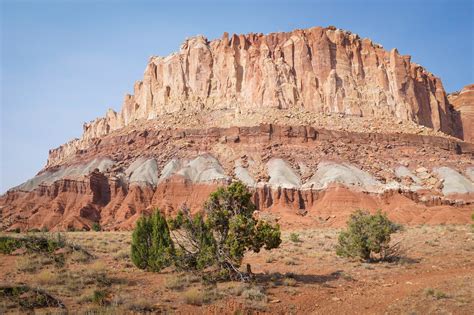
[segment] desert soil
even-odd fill
[[[44,259],[19,252],[14,255],[0,255],[0,285],[27,285],[33,288],[40,288],[63,302],[66,308],[34,309],[35,313],[89,312],[94,313],[136,313],[147,310],[158,313],[189,314],[355,314],[471,314],[474,307],[474,228],[469,225],[408,226],[391,240],[400,243],[403,253],[401,259],[395,262],[374,263],[370,264],[340,258],[334,253],[339,229],[328,228],[283,231],[283,242],[280,249],[247,254],[243,266],[249,262],[255,275],[252,283],[229,282],[211,285],[206,284],[194,275],[166,270],[160,273],[152,273],[139,270],[130,262],[129,253],[131,232],[72,232],[64,233],[68,241],[80,245],[96,257],[89,260],[77,253],[70,254],[62,268]],[[0,313],[32,312],[5,298],[0,298]],[[94,298],[94,291],[105,294],[103,299]]]

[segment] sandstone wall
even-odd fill
[[[83,139],[89,140],[106,134],[141,119],[153,119],[164,113],[171,113],[184,109],[194,110],[202,108],[239,108],[272,107],[285,109],[298,107],[317,112],[327,112],[361,116],[376,116],[390,115],[403,120],[409,120],[450,134],[454,132],[453,119],[441,81],[422,67],[410,61],[410,56],[401,56],[395,48],[389,52],[379,45],[349,32],[333,28],[317,27],[285,33],[235,35],[229,36],[226,32],[221,39],[208,41],[203,35],[187,39],[178,52],[165,57],[152,57],[146,68],[143,79],[134,85],[134,95],[126,95],[120,113],[109,110],[106,116],[84,125]]]
[[[470,142],[474,142],[474,83],[465,87],[458,93],[453,94],[449,96],[449,100],[452,105],[459,115],[459,119],[461,123],[457,125],[459,129],[457,132],[461,137],[465,141]]]

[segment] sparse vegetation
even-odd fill
[[[191,288],[184,292],[183,295],[184,302],[187,304],[199,306],[205,304],[209,303],[215,299],[217,298],[217,294],[214,290],[204,289],[195,288]]]
[[[442,291],[441,290],[437,290],[432,288],[429,288],[425,289],[425,294],[428,296],[430,296],[438,300],[448,298],[448,295]]]
[[[4,301],[8,301],[19,306],[22,309],[33,309],[47,307],[53,307],[64,308],[64,304],[59,300],[44,291],[40,289],[35,288],[31,288],[27,286],[0,286],[0,300]]]
[[[94,222],[91,228],[92,230],[97,232],[101,231],[101,227],[99,223],[98,222]]]
[[[92,295],[91,300],[94,303],[98,305],[103,306],[108,304],[108,300],[107,299],[108,293],[104,290],[95,290]]]
[[[159,271],[173,263],[177,269],[202,271],[209,267],[214,267],[213,279],[234,279],[247,280],[248,276],[239,270],[245,252],[250,251],[259,252],[262,247],[268,250],[278,247],[281,242],[279,226],[273,226],[266,222],[259,221],[253,217],[255,207],[251,200],[251,195],[245,186],[238,181],[225,188],[220,188],[211,195],[204,207],[205,218],[203,214],[192,216],[186,208],[179,212],[176,218],[167,220],[157,211],[150,217],[143,217],[139,220],[133,233],[132,246],[132,260],[137,267],[153,271]]]
[[[294,243],[300,243],[301,241],[300,237],[298,233],[291,233],[290,236],[290,240]]]
[[[297,285],[297,281],[294,278],[290,277],[285,277],[283,280],[283,284],[286,286],[295,287]]]
[[[360,210],[352,214],[348,222],[348,226],[347,230],[340,233],[338,243],[336,250],[337,255],[345,257],[359,258],[365,261],[370,261],[387,260],[396,257],[398,248],[397,245],[390,246],[391,235],[401,229],[400,226],[390,221],[387,216],[379,211],[375,215],[371,215],[367,212]]]
[[[423,313],[430,309],[456,313],[468,313],[472,308],[471,243],[464,240],[471,237],[470,226],[445,226],[408,227],[404,235],[392,235],[393,241],[403,238],[407,253],[402,257],[413,261],[401,265],[402,259],[393,264],[375,264],[337,258],[333,249],[337,242],[338,229],[310,229],[284,232],[282,236],[286,241],[277,250],[246,254],[241,267],[243,272],[246,263],[257,264],[250,281],[207,282],[211,277],[202,277],[203,271],[177,271],[170,268],[159,274],[138,271],[128,257],[130,253],[131,232],[75,232],[67,235],[66,246],[52,252],[34,252],[22,247],[10,255],[0,254],[5,279],[14,287],[26,282],[31,288],[43,290],[56,299],[67,303],[69,313],[79,312],[109,314],[132,313],[171,313],[183,310],[190,313],[219,311],[228,312],[227,305],[238,306],[243,314],[260,312],[277,313],[281,310],[291,310],[295,302],[294,313],[302,312],[318,303],[318,309],[325,312],[337,308],[341,301],[358,305],[370,302],[371,296],[360,295],[361,285],[371,291],[375,297],[382,300],[394,290],[399,288],[404,292],[399,301],[392,301],[392,309],[388,309],[387,313],[401,313],[412,311]],[[16,312],[21,313],[62,312],[54,309],[41,310],[43,297],[36,298],[36,293],[30,291],[21,293],[17,298],[0,296],[0,313]],[[296,247],[290,239],[291,233],[297,233],[305,242]],[[66,264],[58,269],[53,256],[63,256]],[[90,259],[72,247],[88,249],[94,258]],[[185,231],[182,227],[178,231],[170,230],[171,238]],[[205,269],[205,275],[214,274],[217,270],[213,267]],[[437,244],[436,251],[425,243],[427,239]],[[23,238],[24,234],[17,235],[3,234],[9,237]],[[16,268],[17,264],[24,264],[24,272]],[[329,297],[327,303],[321,304],[325,297]],[[459,250],[463,255],[451,255]],[[436,289],[428,289],[436,283]],[[332,249],[328,253],[323,248]],[[460,264],[467,267],[459,269]]]

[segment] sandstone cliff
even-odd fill
[[[234,110],[241,112],[249,109],[265,111],[272,108],[280,109],[301,110],[311,113],[335,113],[352,116],[381,118],[390,117],[405,121],[409,121],[450,134],[455,134],[455,116],[451,110],[440,79],[411,61],[409,56],[400,55],[396,49],[387,51],[381,46],[350,32],[331,27],[327,28],[317,27],[285,33],[231,35],[225,33],[221,39],[209,41],[202,35],[185,40],[178,52],[165,57],[151,57],[145,71],[143,80],[135,83],[133,95],[126,95],[120,112],[108,111],[106,116],[85,124],[83,138],[71,142],[56,150],[48,161],[48,166],[58,165],[69,155],[88,146],[91,140],[139,121],[161,118],[167,114],[189,112]]]
[[[450,102],[453,106],[455,110],[459,113],[461,123],[457,127],[461,129],[457,131],[465,141],[474,142],[474,84],[465,86],[459,93],[450,94],[448,98]]]

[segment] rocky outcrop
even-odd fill
[[[460,123],[456,125],[458,128],[457,132],[464,141],[470,142],[474,142],[474,84],[470,84],[465,87],[459,92],[448,95],[449,102],[453,105],[454,109],[458,112]]]
[[[393,117],[402,121],[409,121],[454,135],[456,131],[454,112],[450,109],[441,80],[420,66],[410,61],[410,56],[400,55],[396,49],[387,51],[381,46],[350,32],[333,28],[316,27],[284,33],[233,35],[224,34],[222,38],[211,41],[202,36],[187,39],[181,46],[179,51],[166,57],[151,57],[145,71],[143,80],[135,83],[133,95],[126,95],[120,112],[108,111],[106,116],[85,124],[82,138],[66,143],[48,159],[48,166],[56,165],[60,159],[90,146],[93,141],[111,132],[140,121],[153,119],[178,112],[198,112],[203,110],[228,111],[262,110],[273,108],[284,110],[302,109],[314,113],[338,114],[361,117]]]

